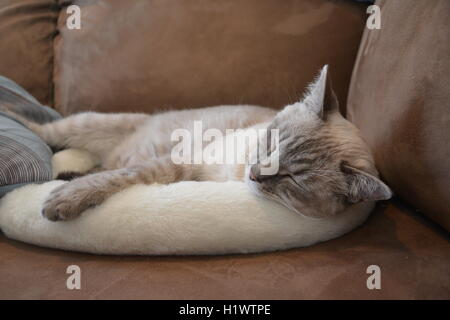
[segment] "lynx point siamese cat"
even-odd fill
[[[98,157],[100,165],[96,170],[58,187],[51,192],[43,205],[42,214],[51,221],[73,219],[89,208],[100,204],[112,195],[134,184],[171,183],[179,181],[217,181],[238,180],[245,181],[253,192],[282,204],[299,214],[319,218],[338,214],[354,203],[389,199],[392,194],[389,188],[379,179],[371,153],[354,126],[339,114],[337,99],[331,87],[326,65],[308,89],[302,101],[287,106],[279,112],[271,109],[255,106],[221,106],[190,110],[172,111],[154,115],[138,114],[103,114],[91,112],[76,114],[60,120],[41,125],[16,116],[51,146],[57,148],[82,148]],[[225,129],[253,128],[279,129],[279,142],[276,147],[279,160],[279,169],[275,174],[267,175],[261,174],[262,163],[229,165],[209,164],[174,164],[170,156],[175,143],[169,138],[175,129],[184,128],[192,132],[194,120],[201,120],[204,129],[215,128],[225,133]],[[272,146],[267,145],[268,150],[275,152]]]

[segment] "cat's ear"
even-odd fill
[[[346,176],[348,186],[347,197],[348,201],[352,203],[356,203],[364,201],[371,201],[386,200],[391,198],[393,194],[389,187],[376,177],[361,170],[350,166],[346,163],[341,164],[341,169]]]
[[[303,101],[307,106],[309,108],[318,115],[321,119],[326,120],[328,114],[332,112],[338,111],[339,107],[338,101],[335,93],[332,87],[331,78],[328,69],[328,65],[326,65],[320,70],[319,74],[313,82],[309,85],[307,93]]]

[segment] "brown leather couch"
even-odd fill
[[[1,0],[0,5],[0,74],[11,78],[27,89],[42,102],[65,114],[86,110],[153,112],[169,108],[182,108],[241,103],[257,104],[278,108],[299,98],[306,84],[323,64],[329,63],[343,112],[360,128],[374,152],[381,174],[397,195],[393,200],[379,204],[367,222],[356,230],[342,237],[313,247],[263,254],[196,257],[146,257],[100,256],[45,249],[10,240],[0,234],[0,298],[42,299],[63,298],[73,299],[134,298],[170,299],[400,299],[450,299],[450,158],[449,149],[450,127],[449,98],[450,43],[448,37],[450,6],[449,0],[415,1],[401,0],[376,2],[381,8],[381,30],[370,30],[365,27],[367,5],[345,0],[218,0],[176,1],[136,0],[57,1],[49,0]],[[66,290],[66,267],[72,264],[80,265],[82,272],[82,290]],[[81,30],[69,30],[66,26],[66,7],[72,3],[80,6],[82,11]],[[368,290],[366,268],[377,264],[381,269],[381,289]]]

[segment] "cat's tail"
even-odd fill
[[[39,135],[38,132],[40,129],[41,125],[35,122],[30,120],[23,116],[10,110],[4,106],[0,105],[0,111],[13,119],[21,123],[37,134]]]

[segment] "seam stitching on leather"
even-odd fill
[[[55,41],[56,37],[61,34],[60,33],[58,28],[59,22],[59,18],[62,7],[59,0],[53,0],[53,2],[52,6],[55,6],[56,12],[56,17],[54,20],[54,32],[52,36],[51,43],[51,47],[52,55],[51,59],[50,76],[51,78],[49,91],[51,105],[54,110],[58,111],[56,107],[55,86],[55,58],[56,54],[55,45]]]

